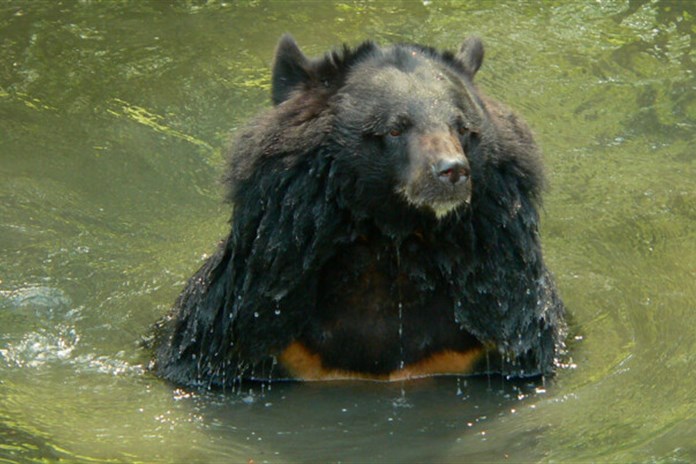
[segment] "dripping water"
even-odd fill
[[[468,387],[467,380],[463,379],[459,376],[457,376],[456,379],[456,396],[463,396],[464,394],[464,389]]]
[[[398,310],[399,326],[398,325],[399,344],[400,354],[399,369],[403,369],[405,365],[404,360],[403,334],[403,305],[400,298],[399,300],[398,306]]]
[[[396,274],[398,298],[398,328],[399,350],[399,369],[401,370],[405,368],[404,354],[403,331],[403,303],[402,290],[399,278],[401,269],[400,258],[400,243],[395,243],[396,268],[397,266]],[[403,390],[403,384],[402,387],[402,395],[405,394]]]
[[[226,391],[227,385],[227,381],[228,361],[224,361],[222,364],[222,382],[221,380],[223,393]]]
[[[403,380],[399,382],[400,386],[400,391],[399,396],[392,400],[392,406],[396,415],[396,409],[405,408],[410,408],[414,406],[408,401],[406,392],[405,385],[407,381]]]
[[[488,385],[488,391],[492,390],[492,386],[490,361],[490,354],[488,348],[486,351],[485,349],[486,363],[486,373]]]
[[[271,356],[271,366],[268,373],[268,391],[272,390],[271,389],[271,385],[273,382],[273,372],[278,363],[277,359],[275,356]]]

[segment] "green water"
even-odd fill
[[[0,462],[256,462],[696,462],[696,7],[691,1],[503,2],[271,2],[259,0],[240,2],[28,2],[6,1],[0,4]],[[398,384],[349,383],[274,385],[250,392],[186,392],[161,381],[147,373],[148,355],[137,345],[142,333],[168,309],[185,282],[225,232],[227,213],[218,183],[223,161],[220,150],[232,131],[269,102],[269,65],[277,38],[289,30],[308,54],[319,54],[338,44],[372,38],[382,43],[413,41],[455,49],[468,33],[482,36],[488,53],[478,81],[487,92],[517,108],[534,129],[545,154],[551,185],[542,215],[545,254],[573,317],[572,364],[545,385],[512,385],[497,379],[441,379]]]

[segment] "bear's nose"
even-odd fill
[[[470,170],[468,164],[458,160],[441,160],[433,165],[433,170],[438,179],[452,184],[456,184],[459,182],[465,182],[470,174]]]

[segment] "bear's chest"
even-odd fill
[[[323,268],[317,283],[317,300],[304,334],[281,355],[281,360],[296,376],[339,377],[356,377],[364,378],[387,379],[425,375],[467,372],[481,349],[481,344],[472,336],[460,328],[454,317],[454,304],[448,282],[442,278],[430,256],[428,248],[417,236],[397,246],[388,242],[361,240],[342,248]]]

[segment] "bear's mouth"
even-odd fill
[[[469,205],[469,201],[462,202],[448,202],[436,203],[430,206],[436,216],[438,220],[443,218],[455,210],[463,204]]]
[[[417,184],[404,186],[397,190],[400,195],[405,199],[408,204],[420,210],[426,210],[432,212],[438,220],[443,218],[464,205],[469,205],[471,201],[471,182],[468,178],[466,181],[453,185],[446,185],[436,182],[427,182],[422,185]]]

